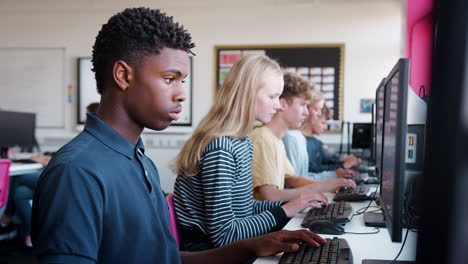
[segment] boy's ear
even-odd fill
[[[283,111],[286,110],[289,104],[288,103],[286,99],[284,98],[280,98],[279,100],[281,107],[281,109],[278,109]]]
[[[133,77],[133,71],[132,67],[122,60],[119,60],[114,63],[112,71],[113,77],[114,80],[118,87],[123,91],[127,90]]]

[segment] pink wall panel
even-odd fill
[[[430,77],[432,52],[433,30],[433,17],[432,12],[434,4],[433,0],[407,0],[407,7],[406,38],[405,52],[406,50],[406,57],[411,59],[410,74],[410,84],[415,93],[421,96],[424,94],[419,94],[420,88],[423,84],[428,94],[430,91]]]

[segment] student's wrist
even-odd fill
[[[239,249],[238,252],[245,260],[251,258],[258,256],[257,249],[258,245],[257,245],[255,237],[254,238],[244,239],[237,242],[231,245],[235,248]]]
[[[286,218],[290,218],[294,216],[295,215],[292,209],[293,208],[288,208],[291,206],[287,203],[283,205],[282,204],[281,208],[283,212],[286,217]]]

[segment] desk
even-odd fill
[[[345,234],[340,236],[332,235],[320,235],[325,238],[330,238],[337,237],[346,239],[352,251],[354,264],[361,264],[363,259],[376,259],[393,260],[400,250],[402,243],[392,243],[387,228],[380,228],[380,232],[376,234],[367,235]],[[417,233],[410,231],[404,248],[398,259],[399,260],[416,260],[416,251]],[[373,232],[375,228],[365,226],[363,216],[363,214],[352,217],[354,218],[344,226],[346,232],[355,232],[359,233],[368,232]],[[303,229],[300,225],[305,214],[306,213],[299,213],[289,221],[287,225],[283,228],[286,230],[292,230]],[[278,263],[281,254],[270,257],[263,257],[259,258],[253,263],[258,264],[269,264]],[[365,207],[370,201],[364,201],[362,202],[351,202],[354,212],[355,212],[359,209]],[[403,231],[403,240],[406,233],[406,228]],[[328,197],[334,197],[331,193]],[[368,211],[372,211],[371,207]]]
[[[10,176],[15,176],[29,173],[36,172],[40,171],[43,167],[43,165],[39,163],[15,163],[13,162],[10,167],[9,172]]]

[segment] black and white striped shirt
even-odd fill
[[[248,137],[240,139],[228,137],[220,137],[207,145],[202,155],[198,174],[188,179],[177,176],[174,191],[174,201],[178,224],[185,229],[190,230],[195,227],[207,235],[215,247],[222,246],[243,239],[261,235],[282,227],[289,220],[280,206],[283,202],[253,201],[252,179],[251,168],[253,149],[252,143]]]

